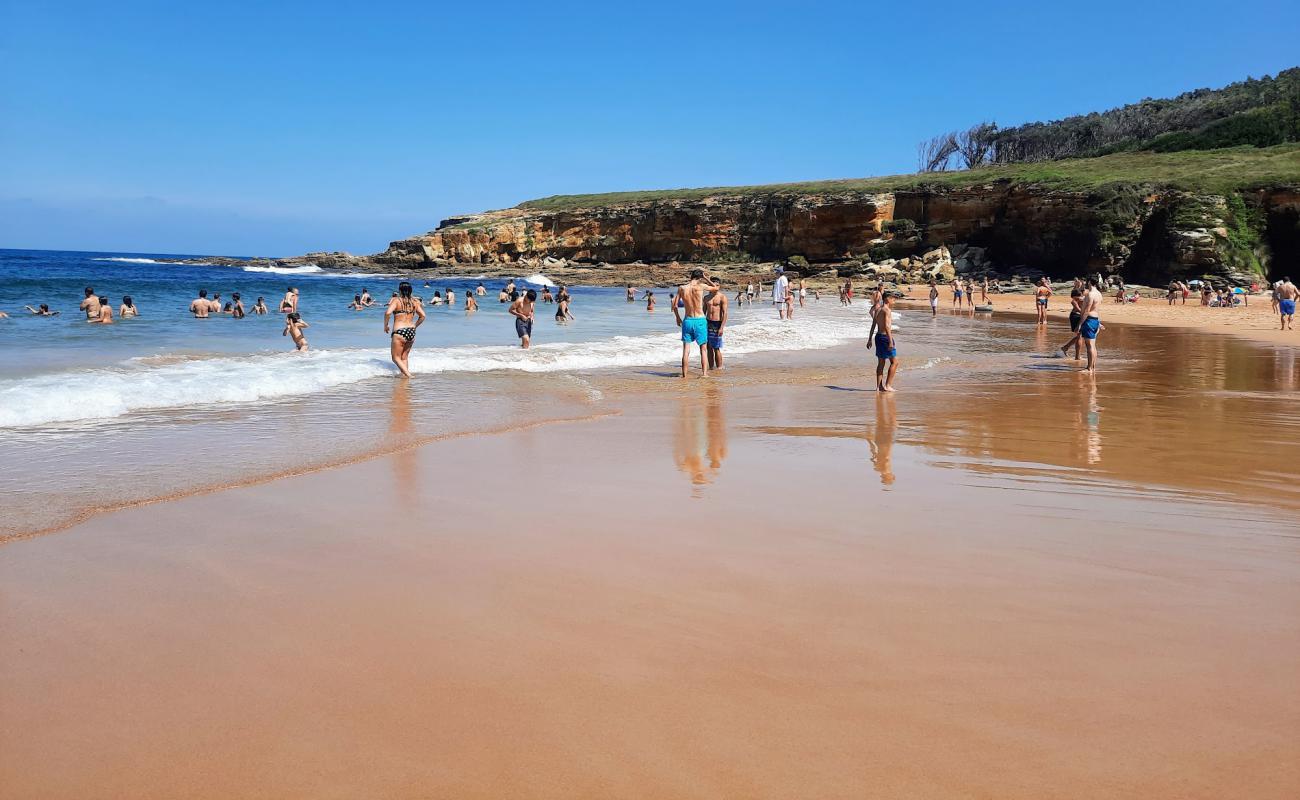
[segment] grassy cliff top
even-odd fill
[[[1142,184],[1209,193],[1224,193],[1240,189],[1277,185],[1300,185],[1300,142],[1262,148],[1247,146],[1216,150],[1191,150],[1167,153],[1127,152],[1098,157],[986,167],[973,170],[749,186],[715,187],[618,192],[600,194],[558,195],[520,203],[518,208],[543,211],[601,207],[662,200],[688,200],[714,196],[753,194],[827,194],[841,192],[882,192],[925,187],[960,187],[983,184],[1004,179],[1062,190],[1087,190],[1114,183]]]

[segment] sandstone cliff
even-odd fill
[[[547,210],[521,207],[449,219],[433,232],[397,241],[368,260],[383,266],[412,268],[454,264],[502,265],[547,257],[586,263],[695,261],[714,262],[772,261],[801,256],[811,262],[810,272],[926,252],[947,244],[981,248],[993,269],[1030,268],[1060,279],[1098,271],[1148,283],[1208,276],[1239,283],[1262,279],[1274,263],[1292,263],[1300,253],[1300,191],[1292,187],[1209,196],[1120,184],[1084,191],[1068,191],[1009,181],[995,181],[983,185],[910,189],[885,192],[786,193],[767,191]]]

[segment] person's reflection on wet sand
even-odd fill
[[[1102,440],[1100,429],[1100,413],[1102,409],[1098,402],[1095,373],[1079,371],[1077,379],[1080,391],[1080,400],[1075,417],[1076,430],[1084,447],[1083,456],[1087,464],[1094,465],[1101,462]]]
[[[696,497],[700,496],[699,488],[712,482],[716,477],[727,454],[726,427],[725,417],[722,408],[722,392],[715,386],[705,388],[701,396],[692,397],[688,396],[680,398],[674,436],[674,461],[679,470],[687,474],[695,488],[692,493]]]
[[[876,419],[873,431],[867,434],[873,467],[879,474],[882,485],[889,486],[895,482],[891,456],[897,425],[895,399],[893,395],[878,393],[876,397]]]
[[[393,385],[390,407],[389,439],[395,447],[401,448],[411,442],[413,430],[411,404],[410,381],[396,381]],[[402,503],[413,503],[416,499],[416,477],[418,461],[418,455],[415,448],[400,449],[391,456],[393,468],[394,487]]]

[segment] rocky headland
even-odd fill
[[[1300,145],[1189,153],[1127,153],[1093,159],[988,168],[951,173],[821,183],[551,197],[506,209],[449,218],[432,231],[392,242],[385,251],[367,256],[323,252],[273,262],[285,266],[314,264],[330,269],[500,275],[542,270],[557,280],[595,284],[664,283],[679,277],[666,267],[673,261],[706,263],[723,276],[762,273],[770,263],[783,263],[808,276],[872,276],[889,281],[913,282],[962,274],[1029,279],[1044,275],[1057,281],[1095,272],[1149,285],[1198,278],[1221,284],[1249,285],[1300,265]]]

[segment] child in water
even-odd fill
[[[285,328],[281,335],[290,335],[298,351],[305,351],[308,349],[308,343],[302,331],[310,325],[302,320],[300,314],[296,312],[292,312],[287,315],[286,320]]]

